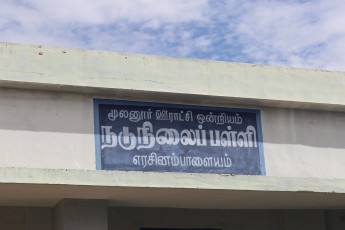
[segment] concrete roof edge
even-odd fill
[[[203,60],[163,57],[135,54],[118,53],[106,51],[84,50],[56,47],[0,43],[0,87],[15,88],[35,90],[47,90],[82,93],[111,94],[118,91],[122,95],[145,92],[149,97],[153,95],[183,95],[187,97],[200,96],[207,98],[224,98],[235,102],[240,101],[245,104],[255,104],[276,107],[284,107],[344,111],[345,105],[345,72],[293,68]]]
[[[92,94],[98,98],[105,98],[112,99],[115,95],[117,99],[128,100],[154,102],[159,102],[174,103],[183,101],[188,104],[200,105],[200,100],[206,105],[220,104],[218,103],[222,100],[223,104],[228,103],[229,105],[243,107],[256,107],[260,106],[267,107],[290,108],[295,109],[302,109],[321,110],[328,111],[345,112],[345,104],[318,103],[302,101],[293,101],[287,100],[285,101],[279,100],[238,97],[230,97],[206,95],[186,94],[163,92],[146,91],[129,89],[125,90],[126,89],[102,88],[65,85],[55,84],[57,85],[42,83],[23,82],[9,81],[2,81],[0,78],[0,88],[16,89],[23,90],[31,90],[46,91],[64,93],[71,93]]]
[[[114,187],[152,188],[194,189],[248,191],[281,192],[300,192],[323,193],[334,193],[345,194],[345,179],[340,179],[301,178],[283,177],[253,176],[239,175],[200,174],[186,173],[168,173],[146,172],[136,172],[85,170],[59,169],[44,169],[22,168],[0,168],[0,184],[23,184],[54,185]]]
[[[164,56],[145,54],[121,52],[102,50],[88,49],[74,48],[58,46],[43,45],[31,44],[18,43],[6,42],[0,42],[0,47],[4,46],[4,47],[8,48],[12,46],[19,47],[27,47],[37,49],[43,49],[45,48],[58,50],[64,53],[66,50],[66,54],[68,50],[81,53],[88,52],[92,52],[96,54],[107,54],[109,55],[116,54],[124,56],[137,56],[157,58],[161,58],[175,60],[182,60],[200,62],[228,63],[232,63],[237,65],[252,66],[266,68],[291,69],[289,70],[304,71],[320,72],[329,73],[339,73],[345,75],[345,71],[339,71],[323,69],[306,68],[298,67],[293,67],[274,65],[269,65],[249,63],[224,61],[206,59],[186,58],[174,57],[168,56]]]

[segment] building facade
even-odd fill
[[[185,59],[52,47],[0,43],[0,229],[42,230],[98,229],[102,230],[195,229],[268,229],[296,230],[301,229],[337,230],[345,227],[345,73],[214,61]]]

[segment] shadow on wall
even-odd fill
[[[50,132],[94,134],[93,106],[93,96],[90,94],[55,93],[51,92],[7,89],[1,88],[0,93],[0,129],[9,130],[17,130],[39,132],[43,131]],[[345,113],[339,112],[276,108],[264,107],[260,108],[263,131],[263,139],[265,143],[280,144],[304,145],[322,148],[345,148],[345,143],[343,140],[345,136]],[[226,105],[223,102],[214,106]],[[178,96],[173,99],[180,100]],[[204,104],[200,101],[200,105]]]
[[[261,112],[263,132],[264,133],[263,138],[264,142],[275,144],[281,144],[302,145],[323,148],[336,148],[345,149],[345,144],[344,140],[345,134],[345,113],[339,112],[312,110],[286,109],[274,108],[263,108]]]

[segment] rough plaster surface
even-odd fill
[[[59,94],[40,92],[20,91],[0,89],[0,137],[1,143],[0,160],[0,167],[54,168],[79,169],[95,169],[95,151],[93,129],[93,120],[92,99],[83,95],[73,94]]]
[[[293,208],[344,207],[345,151],[345,73],[197,60],[180,59],[129,54],[44,47],[0,43],[0,192],[0,204],[17,205],[25,204],[50,206],[63,198],[110,199],[114,205],[198,208]],[[261,113],[267,177],[207,175],[143,173],[137,172],[95,172],[95,154],[93,108],[93,97],[100,98],[137,100],[172,103],[260,109]],[[175,199],[156,199],[163,193],[165,198],[180,196]],[[217,200],[208,200],[213,195]]]
[[[337,109],[344,109],[345,101],[345,73],[258,65],[200,60],[172,58],[110,52],[70,49],[55,47],[37,46],[0,43],[0,85],[15,87],[47,88],[52,87],[56,89],[68,89],[72,91],[89,88],[96,89],[100,92],[109,89],[115,89],[128,91],[151,92],[182,94],[190,96],[197,95],[202,96],[245,99],[250,100],[254,99],[256,103],[261,103],[266,100],[282,106],[315,106],[319,104],[318,108],[326,107],[330,105]]]
[[[9,89],[0,89],[0,138],[2,145],[0,167],[54,168],[59,169],[95,169],[95,156],[93,106],[93,95]],[[253,108],[261,110],[266,170],[267,176],[290,177],[333,178],[345,178],[345,172],[343,168],[345,161],[345,113],[328,111],[258,107]],[[186,103],[180,100],[175,103]]]
[[[108,187],[131,187],[156,188],[195,189],[228,190],[268,191],[279,192],[287,191],[292,192],[340,193],[345,193],[345,186],[344,179],[326,179],[322,180],[322,186],[320,186],[320,179],[316,178],[292,178],[261,176],[249,176],[241,175],[233,176],[229,175],[207,174],[181,173],[136,172],[93,170],[78,170],[56,169],[39,169],[17,168],[0,168],[0,185],[5,185],[11,183],[21,185],[19,184],[56,185],[88,186],[95,187],[101,186]]]
[[[265,158],[266,164],[266,173],[270,176],[293,177],[337,178],[345,178],[345,171],[343,167],[345,164],[345,144],[344,140],[345,134],[345,113],[315,110],[268,108],[266,107],[261,109]]]

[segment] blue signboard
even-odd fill
[[[265,171],[260,114],[260,110],[226,108],[199,106],[154,103],[98,99],[94,99],[96,158],[97,169],[102,170],[177,172],[200,173],[233,174],[252,175],[265,175]]]

